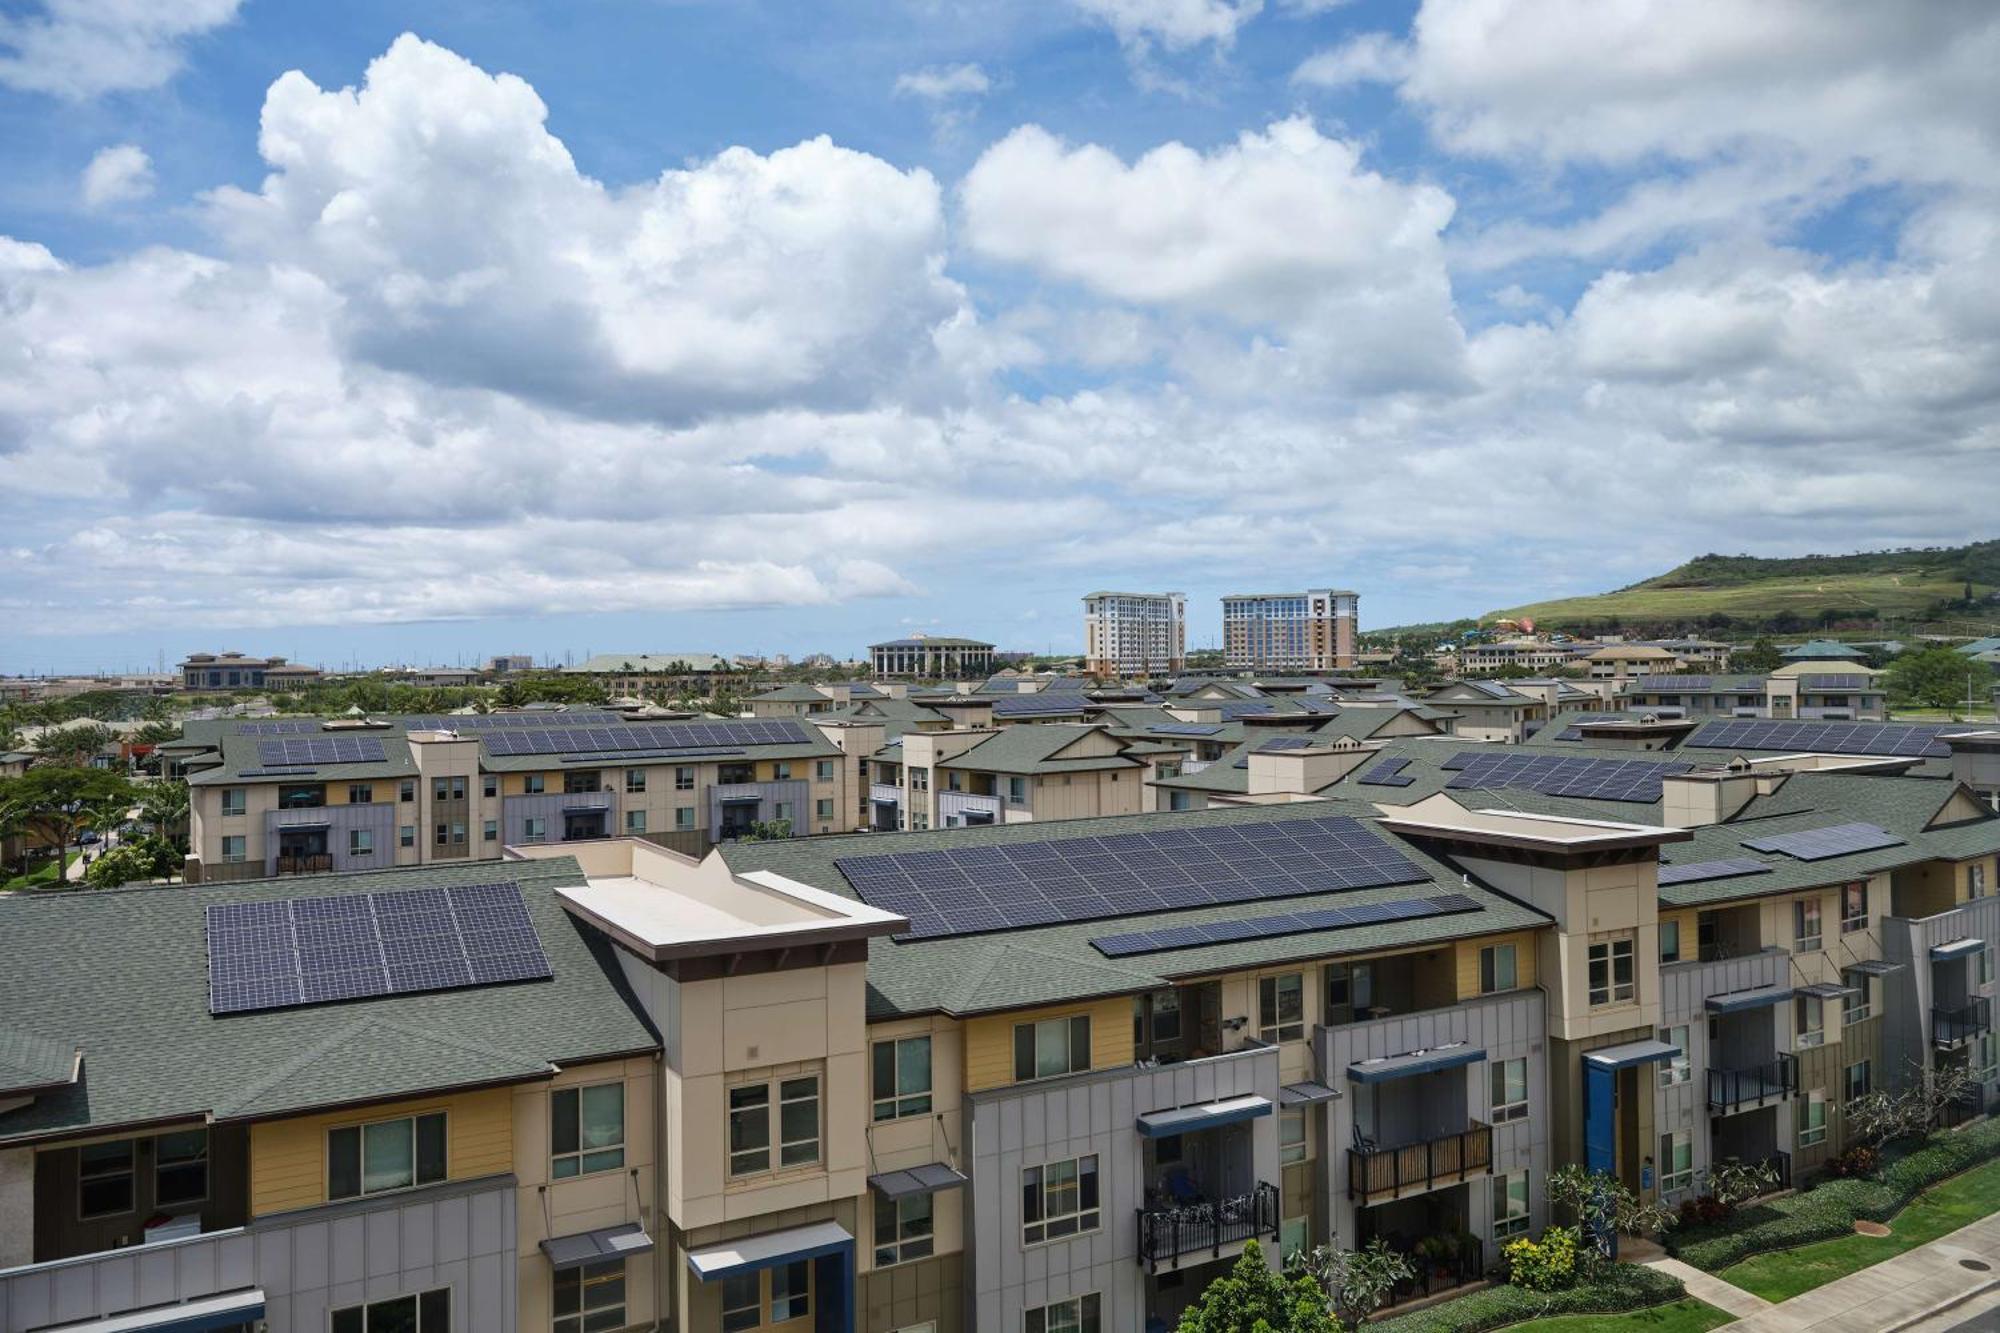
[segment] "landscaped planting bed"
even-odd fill
[[[1560,1315],[1605,1314],[1634,1310],[1681,1299],[1686,1293],[1682,1283],[1670,1275],[1636,1265],[1624,1264],[1613,1266],[1602,1280],[1554,1292],[1535,1292],[1510,1285],[1493,1286],[1430,1308],[1368,1324],[1369,1329],[1392,1333],[1480,1333],[1537,1318]]]

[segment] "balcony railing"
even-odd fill
[[[1478,1175],[1490,1174],[1492,1163],[1492,1126],[1475,1120],[1467,1130],[1407,1145],[1387,1147],[1358,1147],[1349,1149],[1350,1175],[1349,1198],[1369,1204],[1456,1184]]]
[[[1934,1046],[1939,1049],[1956,1049],[1974,1040],[1991,1029],[1990,1000],[1980,996],[1962,1007],[1932,1007],[1932,1029]]]
[[[333,868],[333,857],[329,854],[303,854],[299,855],[279,855],[276,859],[276,873],[280,875],[322,873],[330,872]]]
[[[1279,1229],[1279,1192],[1273,1184],[1259,1182],[1252,1193],[1168,1208],[1138,1211],[1140,1263],[1156,1268],[1161,1261],[1199,1252],[1218,1258],[1223,1246],[1262,1237],[1277,1238]]]
[[[1711,1112],[1724,1113],[1779,1103],[1796,1094],[1798,1087],[1796,1058],[1784,1052],[1770,1062],[1742,1068],[1711,1068],[1707,1071],[1708,1087],[1708,1105]]]

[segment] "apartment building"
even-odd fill
[[[1225,664],[1232,669],[1318,671],[1345,670],[1355,666],[1358,594],[1348,590],[1315,589],[1297,593],[1239,594],[1222,598]]]
[[[1788,665],[1769,675],[1667,675],[1638,678],[1620,687],[1620,704],[1636,709],[1675,708],[1692,717],[1716,716],[1782,719],[1886,721],[1888,716],[1887,692],[1879,671],[1861,665],[1835,672],[1823,664],[1807,662]]]
[[[181,688],[189,690],[237,689],[292,689],[319,681],[322,675],[318,668],[289,662],[284,657],[253,657],[237,652],[191,653],[177,668]]]
[[[694,696],[710,696],[747,687],[752,676],[749,668],[722,655],[694,652],[666,652],[662,653],[598,654],[581,663],[561,667],[561,675],[587,678],[603,686],[612,698],[630,697],[658,701]]]
[[[1555,643],[1542,640],[1524,639],[1464,644],[1455,649],[1458,671],[1465,676],[1486,675],[1510,666],[1517,666],[1538,672],[1571,667],[1584,649],[1570,643]]]
[[[1184,592],[1142,593],[1100,591],[1084,595],[1084,631],[1086,671],[1102,679],[1140,678],[1177,675],[1186,667],[1186,598]]]
[[[918,633],[908,637],[870,645],[869,653],[875,679],[966,680],[988,677],[995,669],[995,645],[981,641]]]
[[[212,879],[348,872],[381,867],[498,860],[508,845],[561,844],[622,835],[644,837],[697,852],[718,841],[783,825],[793,836],[852,831],[861,779],[858,763],[815,725],[796,719],[640,723],[606,712],[581,710],[365,719],[188,722],[163,752],[187,776],[190,790],[190,876]]]
[[[1062,724],[997,728],[991,726],[905,734],[896,747],[878,752],[871,764],[872,828],[914,830],[1137,814],[1146,809],[1147,785],[1156,759],[1180,757],[1178,748],[1115,734],[1107,724]]]

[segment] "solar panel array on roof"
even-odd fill
[[[1647,676],[1634,681],[1631,688],[1634,693],[1655,694],[1695,691],[1705,691],[1711,688],[1715,677],[1703,675]]]
[[[1153,734],[1195,736],[1209,736],[1221,732],[1224,728],[1218,724],[1182,723],[1156,724],[1147,729]]]
[[[629,721],[624,714],[599,710],[595,711],[550,711],[529,713],[459,714],[436,716],[414,716],[403,719],[402,725],[411,730],[489,731],[507,729],[618,724]]]
[[[1754,850],[1782,853],[1804,861],[1815,861],[1858,852],[1903,845],[1905,840],[1875,825],[1863,822],[1851,822],[1819,828],[1743,840],[1743,845]]]
[[[1887,724],[1801,721],[1719,720],[1704,724],[1686,743],[1700,748],[1877,755],[1904,757],[1946,757],[1950,749],[1938,738],[1969,729],[1963,724]]]
[[[595,727],[553,727],[485,733],[481,738],[490,754],[497,756],[616,753],[632,751],[672,751],[780,744],[810,744],[818,740],[818,733],[795,721],[773,719],[717,722],[630,723]]]
[[[993,697],[992,706],[995,717],[1012,717],[1057,714],[1074,714],[1082,712],[1087,702],[1080,692],[1071,690],[1011,696],[1002,695]]]
[[[1433,917],[1479,910],[1477,902],[1461,894],[1449,894],[1433,897],[1275,914],[1264,917],[1220,921],[1094,938],[1089,943],[1106,957],[1123,957],[1156,952]]]
[[[1750,858],[1728,858],[1685,864],[1662,863],[1658,868],[1657,882],[1660,886],[1708,881],[1770,872],[1773,868],[1766,863]]]
[[[1868,675],[1855,673],[1831,673],[1827,674],[1802,674],[1800,678],[1802,688],[1813,690],[1829,690],[1859,691],[1871,689],[1871,679]]]
[[[1272,753],[1310,748],[1314,745],[1324,743],[1312,735],[1285,735],[1269,737],[1258,742],[1253,748],[1253,753]],[[1233,766],[1237,768],[1248,768],[1248,756],[1235,761]]]
[[[1390,758],[1379,761],[1357,779],[1360,784],[1404,787],[1414,784],[1414,777],[1401,773],[1412,761],[1407,758]]]
[[[910,918],[908,938],[959,935],[1423,881],[1428,875],[1374,831],[1347,815],[1004,844],[838,859],[835,863],[867,904]]]
[[[323,724],[317,719],[299,720],[263,721],[241,723],[235,729],[235,735],[273,735],[306,734],[318,732]]]
[[[261,740],[258,745],[260,763],[265,766],[282,765],[366,763],[386,763],[386,753],[381,739],[374,737],[339,736]]]
[[[1276,711],[1276,705],[1269,700],[1253,699],[1251,700],[1222,700],[1211,704],[1204,700],[1201,706],[1215,706],[1223,720],[1232,720],[1246,716],[1259,716]]]
[[[1453,789],[1523,787],[1548,795],[1647,803],[1661,798],[1661,779],[1693,768],[1691,763],[1632,761],[1580,756],[1527,754],[1497,748],[1491,751],[1461,751],[1441,767],[1460,772],[1446,785]]]
[[[503,883],[209,905],[205,912],[210,1012],[217,1015],[549,977],[553,974],[517,884]]]

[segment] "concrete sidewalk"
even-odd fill
[[[2000,1284],[2000,1214],[1994,1214],[1941,1238],[1776,1305],[1771,1305],[1723,1327],[1742,1333],[1893,1333],[1930,1320],[1938,1311],[1973,1300]],[[1689,1282],[1690,1294],[1724,1305]]]

